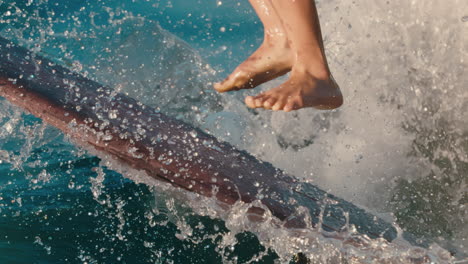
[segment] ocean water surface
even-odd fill
[[[468,110],[468,5],[462,0],[438,0],[395,2],[381,1],[317,1],[327,54],[334,76],[341,85],[346,101],[343,107],[334,111],[301,110],[290,114],[248,109],[242,103],[243,97],[279,85],[287,76],[263,85],[255,90],[220,95],[211,90],[212,83],[223,78],[248,56],[262,41],[262,27],[247,1],[176,0],[172,1],[144,0],[96,1],[58,0],[0,0],[0,35],[39,53],[71,69],[150,105],[169,115],[188,122],[300,178],[367,209],[404,230],[433,241],[429,248],[418,248],[401,239],[392,245],[373,240],[362,247],[356,247],[325,237],[317,230],[303,237],[285,230],[251,224],[245,216],[246,206],[236,205],[227,215],[208,200],[189,202],[191,195],[150,181],[138,172],[121,170],[117,164],[103,160],[77,146],[56,129],[0,98],[0,263],[289,263],[297,252],[302,252],[314,263],[413,263],[411,259],[429,263],[467,263],[468,247],[468,124],[465,114]]]

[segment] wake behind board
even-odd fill
[[[176,187],[208,197],[212,197],[225,204],[233,204],[238,201],[249,203],[259,201],[289,228],[300,228],[320,225],[324,230],[340,232],[350,224],[355,226],[357,231],[372,238],[384,238],[390,242],[397,237],[397,231],[392,225],[356,206],[344,200],[327,193],[314,185],[302,182],[267,163],[260,161],[246,152],[239,150],[188,124],[170,117],[121,93],[75,73],[5,39],[0,38],[0,96],[56,127],[80,144],[91,146],[134,168],[145,172],[155,179],[169,183]],[[309,209],[310,217],[304,217],[295,213],[300,206]],[[259,208],[252,213],[261,214],[265,211]]]

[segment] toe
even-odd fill
[[[217,82],[214,84],[214,88],[219,92],[220,92],[224,91],[227,86],[228,86],[227,84],[230,80],[231,78],[232,72],[231,75],[230,75],[223,80],[219,82]]]
[[[296,107],[294,102],[292,101],[289,102],[285,105],[283,110],[286,112],[289,112],[295,109],[295,107]]]
[[[245,102],[248,107],[253,108],[257,108],[262,107],[265,95],[264,94],[260,94],[256,96],[248,96],[245,98]]]
[[[271,109],[274,111],[282,110],[283,109],[285,105],[287,100],[285,99],[287,98],[280,97],[282,98],[278,98],[278,99],[274,105],[273,105]]]
[[[290,98],[286,104],[285,105],[283,109],[285,112],[289,112],[293,110],[297,110],[303,107],[303,103],[301,98]]]
[[[224,80],[224,81],[216,83],[214,85],[215,90],[222,93],[225,92],[231,91],[232,90],[236,90],[236,88],[234,80],[235,79],[230,76]]]
[[[249,74],[243,71],[239,70],[235,70],[234,72],[229,75],[226,79],[221,82],[215,83],[214,86],[215,90],[222,93],[225,92],[237,90],[244,89],[245,84],[248,83],[249,78]]]
[[[263,102],[263,107],[266,109],[271,109],[274,104],[275,106],[275,104],[277,100],[277,98],[275,97],[270,97]]]
[[[228,80],[228,79],[223,80],[225,81],[219,82],[214,84],[214,89],[219,92],[225,92],[229,90],[228,86],[229,87],[226,83]]]
[[[266,97],[266,96],[262,94],[255,97],[255,107],[258,108],[263,107],[264,101],[269,97]]]
[[[256,108],[255,104],[255,100],[253,96],[247,96],[245,99],[245,104],[250,108]]]

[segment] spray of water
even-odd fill
[[[217,75],[201,58],[199,54],[182,41],[162,29],[157,23],[133,14],[124,8],[97,8],[78,6],[63,19],[56,16],[47,1],[38,2],[32,9],[32,3],[10,4],[1,19],[2,35],[55,58],[73,69],[182,119],[189,121],[277,166],[338,195],[368,208],[411,232],[438,239],[439,245],[455,247],[460,252],[466,252],[468,231],[467,227],[468,123],[463,115],[468,109],[468,86],[467,61],[468,49],[466,16],[468,11],[461,1],[454,0],[449,4],[443,1],[409,2],[402,3],[366,1],[334,1],[318,2],[328,55],[335,77],[341,85],[346,99],[345,105],[338,110],[323,112],[308,109],[289,114],[246,110],[237,95],[221,97],[205,88]],[[124,173],[135,181],[157,186],[156,197],[163,205],[153,207],[155,212],[163,211],[170,221],[177,224],[180,232],[176,237],[196,241],[212,240],[227,263],[236,263],[237,259],[229,257],[230,247],[236,244],[236,235],[246,230],[254,232],[265,247],[274,249],[283,263],[300,250],[315,262],[375,263],[450,262],[448,253],[435,244],[428,250],[412,247],[402,241],[392,244],[381,241],[371,241],[350,231],[344,234],[326,234],[323,230],[287,231],[271,216],[253,223],[246,213],[249,205],[237,204],[228,209],[202,197],[178,198],[186,195],[154,182],[139,173],[111,162],[104,164]],[[42,131],[47,128],[42,125],[21,124],[22,114],[2,101],[0,136],[23,146],[17,153],[10,151],[0,152],[3,161],[22,166],[33,144],[41,145],[48,142]],[[229,232],[192,237],[197,227],[187,223],[191,211],[198,214],[223,219]],[[98,168],[98,176],[92,180],[92,194],[98,203],[114,204],[116,216],[125,225],[121,201],[106,200],[101,190],[104,174]],[[283,80],[277,80],[260,87],[267,90]],[[149,225],[155,225],[154,212],[147,215]],[[190,201],[186,209],[181,201]]]
[[[467,245],[467,157],[467,123],[463,113],[467,110],[468,83],[467,66],[467,26],[463,19],[466,9],[462,2],[454,1],[449,4],[441,1],[413,2],[400,3],[363,1],[359,2],[328,1],[318,2],[328,55],[336,79],[341,83],[346,99],[345,105],[337,111],[325,112],[302,110],[294,114],[260,112],[256,115],[238,111],[241,107],[235,103],[228,106],[229,110],[248,117],[244,140],[239,143],[243,147],[278,166],[315,183],[347,199],[382,213],[413,232],[441,238],[450,238],[461,251],[466,251]],[[263,86],[267,89],[279,84],[282,80]]]

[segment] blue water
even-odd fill
[[[267,251],[258,263],[269,263],[276,258],[275,254],[261,246],[257,238],[250,233],[241,233],[237,235],[239,242],[221,254],[216,246],[222,234],[228,231],[222,221],[187,213],[186,220],[189,224],[195,226],[192,238],[195,242],[177,239],[178,228],[168,217],[167,209],[155,206],[155,192],[145,184],[137,184],[117,173],[99,165],[100,160],[76,148],[54,128],[44,126],[41,121],[27,114],[17,112],[18,123],[12,125],[10,134],[2,137],[1,148],[4,155],[0,168],[0,263],[221,263],[223,259],[244,262],[261,252]],[[78,15],[82,24],[76,28],[91,29],[89,13],[96,12],[95,25],[108,25],[109,14],[105,11],[105,7],[120,8],[132,12],[134,17],[141,16],[150,21],[158,21],[163,28],[170,29],[173,33],[201,51],[213,49],[213,45],[227,45],[236,53],[252,51],[256,39],[249,40],[247,45],[229,45],[252,30],[245,25],[256,25],[255,30],[261,30],[248,8],[211,8],[212,12],[206,12],[204,6],[194,2],[189,4],[185,1],[162,3],[123,1],[116,5],[113,1],[102,1],[92,4],[84,4],[80,1],[48,1],[44,4],[3,3],[0,13],[4,14],[13,6],[21,9],[31,18],[16,22],[31,21],[41,23],[54,12],[53,18],[65,17],[64,23],[56,23],[51,27],[41,25],[23,32],[19,39],[26,40],[29,34],[34,38],[49,28],[57,33],[66,28],[70,30],[75,26],[69,16]],[[221,56],[203,56],[206,60],[224,70],[230,70],[238,61]],[[93,196],[91,179],[97,177],[97,169],[101,170],[106,179],[99,186],[100,196]],[[239,24],[227,38],[220,34],[219,28],[235,19]],[[59,56],[64,54],[55,47],[58,42],[45,42],[43,51]],[[1,120],[3,129],[10,120],[4,107]],[[81,64],[88,57],[77,48],[73,56],[82,56]],[[237,11],[244,20],[237,21],[236,12],[229,12],[231,18],[225,15],[228,9]],[[39,133],[30,134],[22,129],[45,130]],[[15,167],[13,159],[18,159],[19,165]],[[90,48],[102,49],[104,47],[95,46]],[[39,15],[32,14],[39,9]],[[78,11],[85,7],[85,12]],[[31,145],[26,141],[34,141]]]
[[[0,185],[1,189],[0,202],[1,217],[0,226],[0,263],[220,263],[224,259],[237,259],[241,263],[266,250],[251,233],[241,233],[237,235],[238,243],[224,253],[222,258],[216,245],[221,235],[228,231],[221,220],[212,219],[187,212],[181,213],[189,225],[194,226],[192,237],[193,241],[179,239],[174,235],[180,232],[176,225],[170,221],[168,209],[164,206],[156,205],[154,189],[143,184],[137,184],[117,173],[99,165],[100,160],[81,151],[68,142],[58,130],[44,126],[40,120],[29,115],[20,114],[19,124],[12,128],[18,132],[22,129],[32,129],[25,134],[34,133],[34,143],[30,146],[26,138],[18,133],[2,140],[2,162],[0,166]],[[271,251],[258,263],[270,263],[276,256]],[[15,158],[19,159],[20,167],[15,167]],[[2,126],[9,127],[8,119]],[[103,181],[96,180],[99,174]],[[99,183],[93,187],[93,182]]]
[[[329,58],[349,100],[345,108],[329,113],[305,111],[287,115],[248,111],[241,103],[244,92],[222,97],[211,90],[211,82],[221,79],[252,52],[262,41],[262,28],[247,1],[187,1],[103,0],[84,3],[77,0],[8,1],[0,1],[0,34],[37,51],[79,72],[128,94],[177,118],[193,123],[275,165],[363,206],[410,231],[466,252],[466,215],[468,162],[466,158],[468,124],[459,116],[467,107],[461,88],[467,83],[464,65],[452,51],[461,49],[460,38],[442,46],[446,38],[433,28],[445,26],[448,33],[461,31],[461,24],[458,13],[425,3],[407,9],[389,4],[363,2],[364,9],[353,2],[319,2]],[[195,213],[185,203],[153,186],[136,181],[131,175],[122,175],[108,168],[106,163],[74,145],[58,131],[0,99],[0,263],[272,263],[280,258],[287,263],[293,254],[284,256],[284,246],[240,228],[232,233],[224,220]],[[429,14],[449,19],[442,26],[425,17]],[[405,25],[384,24],[380,21],[397,16]],[[347,252],[345,247],[336,246],[332,251]],[[367,17],[366,9],[377,11],[375,15]],[[327,259],[326,250],[318,253]],[[427,24],[415,22],[414,16]],[[369,26],[382,23],[382,28]],[[292,238],[278,233],[285,240]]]

